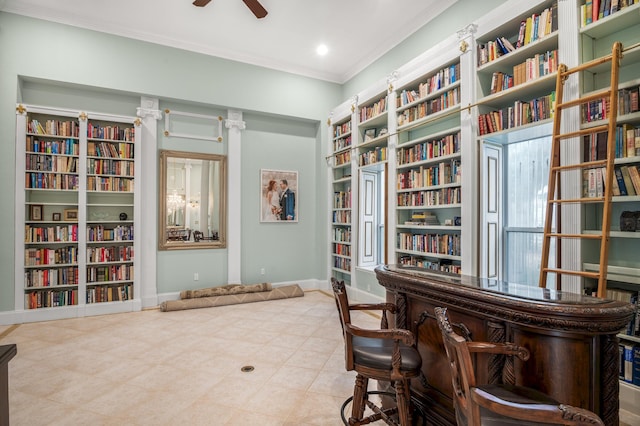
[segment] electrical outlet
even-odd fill
[[[199,275],[196,271],[194,274],[194,281],[198,281],[199,279]]]
[[[367,292],[370,292],[371,290],[371,285],[369,284],[367,284]]]
[[[265,275],[265,268],[261,268],[260,273],[262,274],[260,275]]]

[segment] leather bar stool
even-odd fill
[[[420,375],[421,358],[415,347],[415,337],[410,331],[403,329],[388,329],[387,312],[395,313],[397,307],[392,303],[369,304],[349,304],[344,282],[332,279],[332,285],[341,323],[345,345],[345,362],[347,371],[355,370],[357,373],[353,396],[346,401],[342,408],[343,421],[349,425],[362,425],[381,420],[390,425],[411,426],[410,388],[409,380]],[[385,408],[374,403],[369,398],[369,394],[380,393],[375,391],[369,392],[367,388],[369,379],[390,382],[394,388],[396,407]],[[381,329],[364,329],[352,324],[350,312],[355,310],[373,310],[382,311],[382,320]],[[351,398],[353,402],[351,415],[347,422],[344,416],[344,409]],[[365,406],[372,410],[374,414],[364,417]]]

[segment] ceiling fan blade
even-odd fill
[[[258,0],[243,0],[243,1],[247,6],[254,14],[258,19],[264,18],[268,13],[264,7],[260,4]]]
[[[211,0],[195,0],[192,4],[198,7],[203,7],[207,5]]]

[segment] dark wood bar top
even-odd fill
[[[432,310],[438,306],[447,308],[450,320],[467,338],[475,341],[510,342],[526,347],[531,353],[530,359],[524,362],[501,356],[478,355],[476,362],[476,377],[486,383],[509,383],[531,387],[546,393],[561,402],[595,411],[609,425],[618,425],[619,395],[619,354],[617,333],[625,327],[633,316],[634,308],[630,304],[542,288],[473,277],[456,275],[396,265],[388,265],[376,268],[377,280],[387,289],[387,300],[397,303],[396,325],[413,331],[418,339],[418,349],[423,359],[422,376],[412,382],[412,391],[429,414],[433,424],[451,425],[455,423],[451,394],[451,379],[441,336]]]

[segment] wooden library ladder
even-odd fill
[[[622,56],[622,46],[620,42],[614,42],[612,49],[612,53],[570,69],[563,64],[559,64],[556,85],[556,103],[553,123],[552,144],[552,157],[550,166],[541,263],[539,286],[546,288],[549,273],[556,273],[557,288],[561,290],[561,274],[598,279],[597,297],[604,298],[606,294],[607,263],[608,263],[612,186],[614,170],[618,100],[618,85],[620,60]],[[552,238],[555,238],[557,251],[556,263],[561,265],[559,253],[562,239],[600,239],[600,259],[598,273],[579,270],[571,270],[549,267],[550,246]],[[563,234],[561,230],[561,205],[569,203],[603,203],[601,234]],[[584,198],[562,199],[559,187],[561,173],[570,170],[585,170],[596,167],[605,167],[603,196]],[[606,155],[606,159],[562,165],[560,155],[560,141],[599,132],[608,132]],[[608,89],[597,91],[563,103],[563,89],[566,79],[572,74],[607,63],[611,62],[611,81]],[[560,134],[562,112],[567,108],[578,107],[586,103],[603,99],[609,98],[609,109],[607,113],[607,123],[568,133]],[[552,232],[552,226],[554,207],[556,211],[555,219],[556,229]]]

